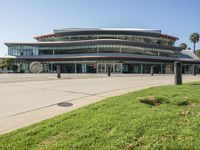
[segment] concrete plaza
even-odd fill
[[[55,74],[0,74],[0,104],[0,134],[8,132],[18,128],[32,124],[37,122],[75,109],[101,100],[109,97],[154,86],[170,84],[174,84],[174,75],[156,75],[152,76],[148,75],[113,75],[109,77],[105,74],[81,74],[77,75],[73,74],[64,74],[61,79],[57,79]],[[183,79],[183,83],[195,81],[200,81],[200,76],[184,75]],[[69,102],[74,105],[70,107],[62,107],[57,105],[62,102]]]

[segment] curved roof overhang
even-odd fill
[[[161,34],[161,31],[159,30],[141,29],[122,29],[111,29],[107,28],[109,29],[77,29],[72,30],[74,29],[55,30],[54,29],[54,34],[49,34],[33,37],[38,40],[43,38],[52,37],[56,37],[66,35],[86,35],[101,34],[105,34],[128,35],[146,36],[157,37],[167,38],[175,41],[179,39],[176,37],[165,34]]]
[[[73,61],[90,60],[110,60],[135,61],[141,61],[156,62],[173,63],[176,61],[187,64],[200,64],[200,60],[189,59],[183,58],[162,57],[154,56],[136,55],[120,54],[109,54],[104,53],[100,54],[90,54],[84,55],[86,54],[82,54],[76,55],[78,54],[64,55],[48,55],[30,56],[18,56],[17,59],[22,59],[32,61]]]
[[[159,37],[160,35],[160,33],[158,32],[150,32],[138,30],[137,31],[135,30],[111,30],[113,29],[101,30],[90,29],[86,30],[68,30],[61,32],[58,31],[53,34],[49,34],[33,37],[38,40],[39,39],[45,38],[48,37],[68,35],[86,35],[103,34],[114,34],[118,35],[116,34],[130,35],[147,36]],[[56,31],[55,29],[54,31]]]
[[[54,30],[54,33],[63,33],[77,31],[75,32],[82,31],[130,31],[128,32],[132,31],[139,32],[144,32],[157,33],[161,33],[161,30],[157,29],[149,29],[133,28],[64,28],[62,29],[58,29]]]

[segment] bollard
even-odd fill
[[[57,78],[61,78],[61,70],[59,65],[57,65]]]
[[[150,73],[152,77],[154,74],[154,66],[152,65],[150,69]]]
[[[181,63],[177,61],[175,62],[174,63],[174,71],[175,81],[175,85],[181,85],[182,83],[182,70]]]
[[[193,76],[196,76],[196,65],[193,65]]]
[[[111,68],[109,64],[108,69],[108,76],[111,76]]]

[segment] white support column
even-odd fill
[[[86,63],[82,64],[82,73],[86,73],[86,69],[84,68],[86,68],[86,64],[84,64]]]

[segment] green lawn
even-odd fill
[[[115,97],[109,98],[105,100],[71,112],[49,119],[25,128],[20,129],[10,133],[0,136],[0,150],[25,149],[29,150],[34,149],[36,150],[41,149],[80,149],[84,150],[91,149],[109,149],[107,150],[114,149],[118,150],[121,149],[200,149],[200,83],[193,83],[180,86],[164,86],[147,89]],[[150,96],[162,100],[154,106],[142,103],[141,101]]]

